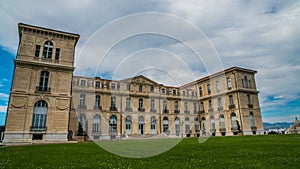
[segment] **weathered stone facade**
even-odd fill
[[[72,78],[74,67],[74,58],[75,46],[79,38],[79,34],[73,34],[19,23],[19,47],[16,59],[14,61],[15,67],[10,97],[6,125],[4,142],[32,142],[33,139],[40,139],[51,142],[58,141],[67,141],[70,108]],[[34,110],[36,103],[41,100],[46,102],[39,102],[46,106],[47,111],[45,116],[42,111],[36,117],[37,125],[33,126],[33,122]],[[46,125],[38,123],[42,123],[44,117],[46,117]]]
[[[236,135],[240,134],[249,135],[263,133],[262,121],[255,80],[255,71],[243,68],[233,67],[181,86],[165,86],[143,76],[139,76],[122,80],[110,80],[97,77],[93,78],[73,76],[74,49],[80,35],[22,24],[19,24],[20,44],[17,57],[15,61],[15,70],[10,99],[5,132],[4,142],[30,142],[34,140],[51,141],[67,141],[67,136],[71,139],[75,139],[79,126],[82,126],[83,130],[91,140],[114,139],[131,136],[136,137],[144,137],[163,133],[170,135],[181,137],[198,136],[202,134],[219,136],[224,135]],[[49,58],[49,46],[53,48]]]

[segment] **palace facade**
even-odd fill
[[[73,76],[74,66],[74,51],[80,35],[19,23],[19,48],[15,62],[15,68],[8,109],[4,139],[5,143],[20,142],[32,142],[36,140],[46,142],[68,141],[76,138],[79,130],[86,135],[89,140],[121,139],[125,137],[146,137],[161,134],[169,135],[175,137],[196,137],[203,134],[216,136],[239,135],[248,135],[263,134],[262,121],[255,80],[256,71],[237,67],[232,67],[181,86],[167,86],[158,83],[142,75],[122,80],[111,80],[98,77],[87,77]]]

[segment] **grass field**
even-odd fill
[[[126,158],[112,154],[104,150],[95,143],[91,142],[74,144],[57,144],[43,145],[21,146],[0,147],[0,168],[106,168],[181,168],[271,168],[300,168],[300,135],[271,135],[267,136],[253,136],[231,137],[212,137],[202,144],[199,143],[197,138],[190,138],[184,139],[172,149],[159,155],[147,158]]]

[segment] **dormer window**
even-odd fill
[[[161,89],[162,94],[165,94],[165,89],[163,89],[165,88]]]
[[[101,84],[98,80],[95,84],[96,89],[97,88],[100,88],[101,86]]]
[[[115,83],[111,83],[111,89],[115,89]]]
[[[154,86],[150,86],[150,92],[153,93],[154,91]]]
[[[43,58],[50,59],[51,59],[53,50],[53,43],[51,41],[47,41],[44,43],[43,50]]]
[[[86,81],[85,80],[81,80],[80,84],[82,88],[83,87],[86,86]]]

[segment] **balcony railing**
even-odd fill
[[[180,110],[174,110],[174,113],[178,113],[176,114],[180,113]]]
[[[211,134],[212,133],[215,133],[216,131],[216,129],[210,129]]]
[[[229,109],[234,109],[235,108],[235,104],[231,104],[230,106],[229,104]]]
[[[39,92],[45,92],[50,93],[51,92],[51,88],[50,87],[36,86],[36,90],[34,91]]]
[[[214,110],[215,109],[212,108],[208,109],[208,112],[213,112]]]
[[[156,111],[156,109],[150,109],[150,113],[151,112],[155,113]]]
[[[253,131],[257,131],[257,127],[255,126],[253,127],[251,127],[252,132]]]
[[[141,107],[140,108],[139,106],[138,111],[143,112],[145,112],[145,108]]]
[[[253,104],[248,104],[248,108],[253,108]]]
[[[205,113],[205,110],[200,110],[199,112],[200,114]]]
[[[42,131],[40,132],[44,131],[48,130],[47,129],[46,125],[45,127],[35,126],[30,126],[30,131]]]
[[[189,110],[185,110],[184,113],[186,114],[190,114],[190,111]]]
[[[226,130],[226,128],[220,128],[219,131],[221,132],[225,132]]]
[[[218,107],[218,111],[222,111],[223,109],[223,107]]]
[[[239,131],[238,127],[232,127],[231,130],[234,131]]]
[[[102,106],[94,106],[94,110],[102,110]]]
[[[168,109],[164,109],[163,112],[164,113],[169,113],[169,110]]]
[[[80,109],[87,109],[87,105],[78,105],[77,108]]]
[[[132,112],[133,108],[132,110],[132,107],[125,107],[125,111],[130,112]]]
[[[110,111],[118,111],[117,108],[118,107],[110,107]]]
[[[199,111],[195,110],[194,109],[194,114],[198,114]]]

